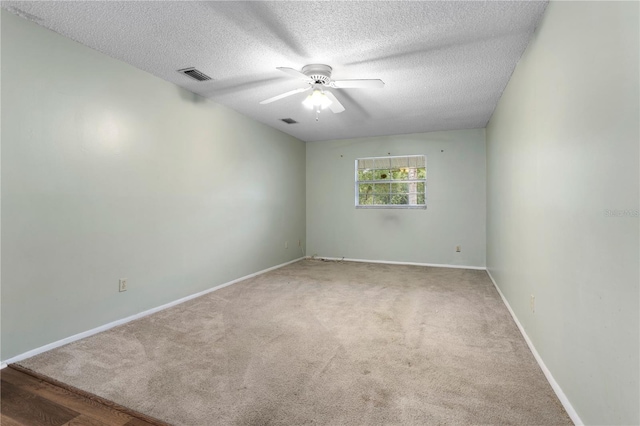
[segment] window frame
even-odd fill
[[[370,157],[355,158],[355,208],[358,209],[427,209],[427,177],[426,173],[427,167],[427,156],[423,154],[417,154],[415,155],[402,155],[392,156]],[[358,162],[364,160],[373,160],[399,158],[409,158],[412,157],[424,157],[425,179],[401,180],[366,180],[360,181],[358,178]],[[373,184],[380,183],[386,184],[399,183],[424,183],[424,204],[415,205],[401,204],[387,204],[361,205],[359,195],[359,185],[362,183],[369,183]],[[372,169],[375,170],[387,170],[385,169]],[[421,192],[416,193],[421,195]]]

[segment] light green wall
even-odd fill
[[[2,11],[2,215],[2,293],[2,360],[43,345],[301,256],[297,241],[305,239],[305,146],[302,142],[34,24]],[[118,278],[129,278],[129,291],[118,294]]]
[[[485,263],[485,136],[484,129],[428,133],[307,143],[307,247],[309,255],[376,260],[475,266],[483,267]],[[354,170],[355,158],[388,155],[423,154],[427,156],[427,210],[356,209],[354,205]],[[457,245],[461,246],[461,253],[454,252]]]
[[[554,2],[550,3],[540,26],[517,67],[487,128],[488,212],[487,241],[487,266],[546,364],[582,420],[588,424],[639,424],[639,221],[637,214],[639,207],[639,4],[635,2]],[[618,210],[627,216],[607,217],[606,210]],[[536,311],[532,313],[529,306],[531,294],[535,295]]]

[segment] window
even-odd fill
[[[357,159],[355,165],[355,203],[357,208],[426,208],[426,157],[422,155],[406,156],[374,157]]]

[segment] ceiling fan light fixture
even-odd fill
[[[324,109],[331,105],[332,101],[326,96],[322,90],[318,89],[314,89],[312,93],[306,97],[302,103],[306,108],[311,109]]]

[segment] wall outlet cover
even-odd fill
[[[535,296],[532,294],[530,297],[530,304],[531,312],[534,313],[535,313]]]

